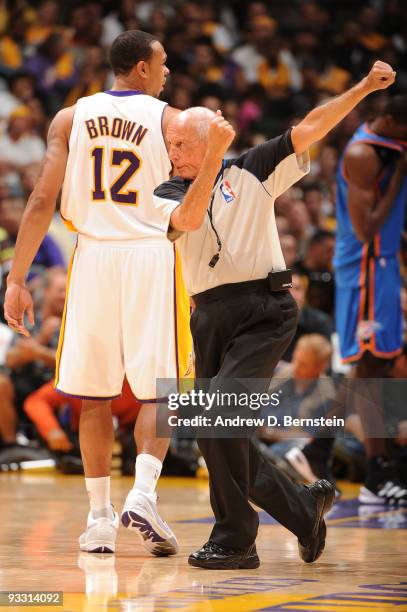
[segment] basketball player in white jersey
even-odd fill
[[[176,229],[187,231],[196,227],[194,206],[188,198],[179,206],[170,202],[157,206],[153,199],[153,189],[169,177],[170,166],[163,134],[176,111],[157,99],[169,72],[163,46],[150,35],[139,31],[126,31],[115,40],[110,51],[110,61],[116,77],[112,90],[80,99],[75,106],[60,111],[51,123],[46,156],[40,176],[29,199],[19,233],[5,301],[5,316],[10,326],[21,334],[30,335],[24,324],[25,312],[31,325],[34,321],[31,296],[25,285],[25,277],[53,216],[57,196],[62,185],[61,213],[68,226],[79,234],[71,262],[66,301],[56,366],[56,388],[62,393],[83,398],[80,426],[80,441],[90,508],[86,530],[79,539],[81,550],[92,552],[114,552],[119,518],[110,503],[110,469],[113,441],[113,432],[110,405],[112,399],[120,394],[125,374],[136,397],[144,403],[137,421],[135,435],[137,452],[135,484],[126,499],[121,517],[124,526],[137,531],[148,551],[158,555],[176,554],[178,547],[175,535],[157,513],[155,488],[168,447],[168,440],[155,438],[155,408],[149,403],[156,400],[156,378],[174,378],[187,374],[190,343],[187,298],[180,283],[181,278],[175,249],[167,237],[169,222]],[[233,137],[232,127],[219,114],[211,123],[209,155],[201,170],[201,180],[215,180],[208,168],[221,161]]]

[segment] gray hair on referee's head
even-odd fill
[[[195,179],[202,164],[207,149],[209,138],[209,127],[211,122],[216,115],[213,111],[203,107],[193,107],[179,113],[169,124],[167,132],[168,153],[173,166],[174,175],[191,180]]]
[[[208,137],[210,121],[217,115],[213,111],[207,108],[198,106],[196,107],[192,107],[185,110],[178,114],[172,123],[172,126],[176,124],[181,128],[187,129],[195,132],[197,136],[200,140],[207,141]]]

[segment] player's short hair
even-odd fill
[[[385,115],[390,115],[394,119],[396,123],[403,125],[407,125],[407,95],[403,94],[393,96],[389,97],[384,107],[382,114]]]
[[[152,47],[153,43],[157,41],[155,37],[146,32],[138,30],[128,30],[119,35],[112,43],[109,54],[109,61],[115,75],[128,74],[139,61],[149,61],[153,52]]]

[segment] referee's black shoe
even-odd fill
[[[335,485],[326,480],[319,480],[311,485],[306,485],[311,495],[315,498],[316,504],[316,516],[312,531],[309,537],[304,541],[298,540],[298,548],[301,559],[307,563],[311,563],[320,557],[325,547],[326,531],[326,525],[324,520],[324,516],[332,507],[335,497]]]
[[[206,569],[222,569],[226,570],[241,569],[255,569],[259,567],[260,561],[257,552],[255,543],[248,547],[243,549],[237,549],[220,546],[213,542],[209,541],[200,549],[189,556],[188,561],[189,565]]]

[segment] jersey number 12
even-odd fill
[[[138,205],[138,191],[125,189],[128,183],[141,167],[141,160],[133,151],[117,149],[113,149],[111,155],[110,166],[121,167],[124,162],[127,162],[122,172],[114,181],[109,188],[111,199],[114,203],[128,205]],[[106,190],[103,185],[102,172],[105,154],[105,147],[97,147],[92,150],[91,155],[93,159],[94,181],[94,188],[92,191],[92,199],[95,201],[106,201]]]

